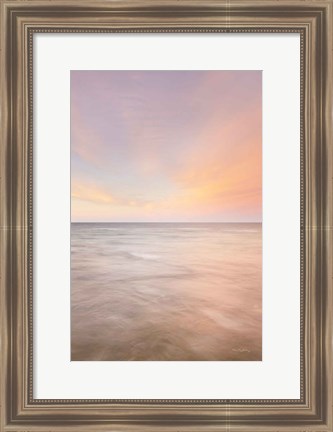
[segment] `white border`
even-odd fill
[[[106,34],[82,35],[40,34],[34,36],[34,335],[34,398],[209,398],[255,398],[266,399],[300,398],[300,330],[299,326],[300,246],[300,176],[299,120],[300,116],[300,39],[298,34],[167,34]],[[237,70],[248,69],[263,70],[263,362],[70,362],[70,113],[69,96],[71,70],[95,70],[127,69],[148,70]]]

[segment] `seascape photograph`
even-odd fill
[[[70,79],[71,105],[71,361],[262,361],[262,72],[255,70],[173,71],[103,71],[73,70]]]

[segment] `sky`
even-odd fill
[[[71,71],[71,218],[75,222],[262,222],[262,71]]]

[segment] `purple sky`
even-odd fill
[[[261,188],[262,80],[261,71],[71,71],[71,163],[72,221],[103,221],[210,222],[241,222],[262,221]]]

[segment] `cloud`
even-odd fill
[[[76,182],[73,184],[72,182],[71,193],[72,200],[78,200],[87,201],[99,204],[114,204],[117,200],[111,193],[107,191],[92,185],[84,184]]]
[[[144,207],[148,205],[149,201],[135,197],[127,196],[129,197],[122,196],[118,196],[106,188],[92,183],[87,183],[75,181],[76,182],[72,182],[71,191],[71,197],[74,202],[77,200],[81,201],[85,201],[109,207],[115,206],[134,207]]]
[[[260,72],[235,71],[193,72],[105,72],[101,73],[95,72],[79,72],[72,81],[72,185],[73,213],[81,218],[114,218],[171,218],[178,219],[212,214],[221,219],[237,215],[245,220],[251,214],[261,215],[261,78]]]

